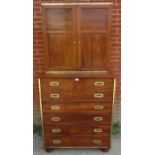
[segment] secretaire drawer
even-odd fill
[[[51,113],[64,112],[95,112],[110,113],[112,110],[112,103],[84,103],[73,102],[71,103],[43,103],[43,112],[48,113],[53,112]]]
[[[67,79],[42,79],[41,82],[41,86],[42,92],[60,91],[64,91],[81,92],[86,92],[92,90],[96,91],[100,91],[104,89],[108,89],[112,90],[113,88],[113,83],[114,83],[113,79],[109,79],[91,78],[69,78]]]
[[[72,125],[65,125],[67,124],[63,125],[59,124],[60,125],[53,124],[51,125],[45,125],[44,128],[45,136],[60,135],[74,135],[72,134],[76,135],[78,134],[87,135],[91,134],[98,135],[110,136],[111,125],[80,125],[76,124]]]
[[[110,145],[110,137],[98,136],[91,136],[93,135],[87,136],[82,135],[79,135],[75,136],[45,136],[45,143],[46,147],[64,147],[62,146],[67,147],[67,146],[72,147],[83,147],[81,146],[87,147],[85,146],[90,147],[88,146],[93,147],[109,147]]]
[[[50,92],[52,93],[42,93],[42,100],[45,102],[61,102],[59,101],[68,102],[102,102],[106,101],[107,102],[111,102],[113,97],[113,92],[111,90],[107,89],[104,89],[106,90],[96,92],[94,91],[89,92],[85,93],[81,92],[78,93],[70,92],[69,93],[65,91],[63,92],[55,91]]]
[[[77,124],[75,123],[80,124],[103,124],[107,125],[110,124],[111,120],[111,113],[104,114],[102,113],[96,112],[98,113],[84,113],[80,112],[78,113],[43,113],[43,116],[44,124]]]

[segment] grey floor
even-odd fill
[[[103,152],[99,149],[55,149],[53,152],[49,153],[45,152],[44,148],[43,147],[43,142],[42,138],[35,135],[34,136],[34,154],[32,155],[50,155],[48,154],[57,155],[105,155],[103,154],[110,155],[121,155],[121,140],[120,136],[114,137],[112,139],[112,147],[109,152],[105,153]]]

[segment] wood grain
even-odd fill
[[[108,62],[109,55],[110,51],[110,35],[111,31],[110,27],[111,23],[111,6],[107,5],[107,6],[92,5],[94,6],[84,5],[79,6],[73,5],[63,5],[61,6],[42,6],[43,16],[43,33],[44,37],[45,57],[46,69],[53,70],[94,70],[96,69],[101,70],[106,69]]]
[[[71,125],[63,125],[59,124],[61,125],[51,124],[53,125],[46,125],[44,126],[45,136],[52,136],[56,135],[59,136],[59,135],[61,136],[66,135],[70,136],[71,135],[79,135],[77,134],[84,135],[93,135],[104,136],[108,136],[110,135],[110,131],[111,127],[110,125],[77,125],[79,124]],[[52,129],[59,129],[62,131],[58,132],[52,132]],[[94,129],[100,129],[103,131],[101,132],[94,132]]]
[[[83,136],[79,135],[77,136],[62,136],[64,137],[58,136],[54,136],[48,137],[50,136],[45,137],[45,143],[46,147],[61,147],[63,146],[68,147],[66,146],[71,147],[75,146],[78,147],[82,146],[89,147],[109,147],[110,145],[110,139],[109,137],[97,136]],[[100,140],[102,141],[101,144],[95,144],[94,145],[93,140]],[[61,140],[61,144],[53,144],[53,140]]]
[[[92,113],[88,112],[90,113],[85,113],[79,112],[78,114],[72,113],[43,113],[44,117],[44,124],[82,124],[84,125],[89,124],[93,125],[94,124],[102,124],[106,125],[111,124],[111,113],[107,113],[105,114],[97,112],[96,114]],[[94,117],[101,117],[104,119],[101,121],[94,121]],[[60,119],[60,121],[52,121],[52,117],[59,117]]]
[[[64,102],[60,103],[43,103],[43,112],[48,113],[68,112],[66,113],[75,112],[89,112],[87,113],[92,112],[90,113],[102,112],[103,114],[106,113],[111,113],[112,109],[112,104],[110,103],[99,103],[101,102],[95,103],[77,103],[79,102],[75,103],[73,102],[67,103],[63,103]],[[58,106],[61,108],[59,109],[54,109],[50,108],[53,106]],[[97,106],[100,107],[101,107],[102,105],[103,109],[96,108]]]
[[[78,78],[78,76],[73,77],[75,78],[70,78],[66,79],[62,78],[63,79],[57,78],[45,79],[41,79],[42,92],[47,92],[62,91],[69,92],[67,91],[74,92],[81,92],[98,91],[102,91],[106,89],[108,89],[112,90],[113,88],[113,79],[109,79],[95,78],[97,79],[89,78]],[[60,84],[57,86],[50,86],[50,82],[57,82]],[[102,82],[105,84],[102,86],[95,86],[95,82]],[[76,77],[80,80],[79,81],[75,81]]]

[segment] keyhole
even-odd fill
[[[79,81],[79,78],[75,78],[75,81]]]

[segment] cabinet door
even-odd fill
[[[71,6],[43,6],[43,20],[44,40],[45,53],[46,69],[49,70],[75,70],[77,67],[77,58],[76,35],[76,8],[77,7],[69,5]]]
[[[90,6],[87,5],[83,6],[78,6],[78,41],[78,66],[80,70],[101,70],[105,69],[107,64],[109,53],[109,38],[110,32],[111,10],[108,6]]]

